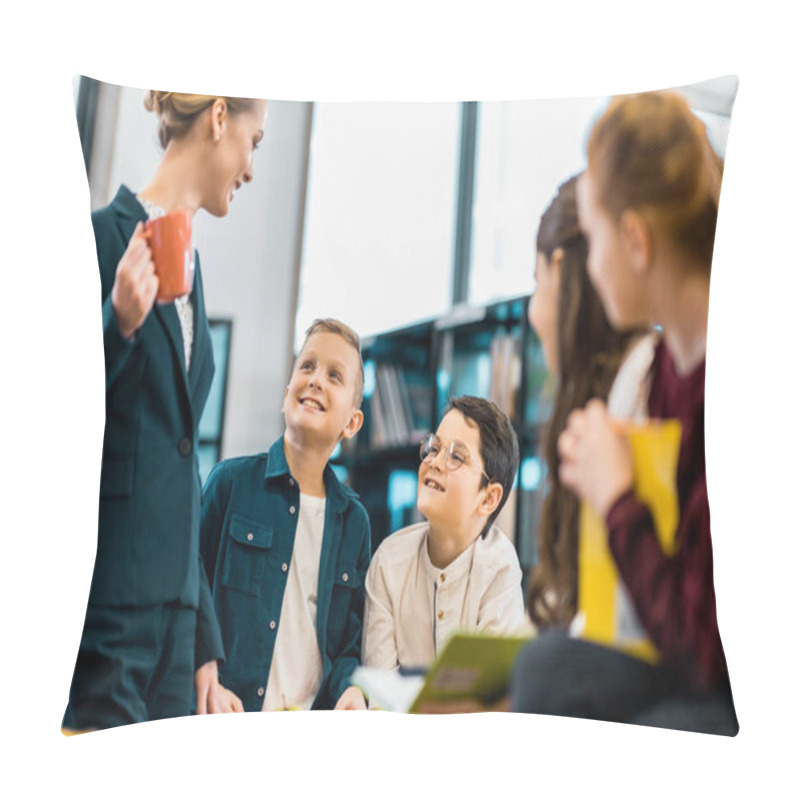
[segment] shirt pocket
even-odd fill
[[[220,580],[224,587],[252,595],[258,595],[265,571],[273,536],[273,529],[261,523],[257,523],[237,514],[233,514],[230,519],[226,534],[225,549]]]

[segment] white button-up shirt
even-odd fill
[[[513,634],[531,631],[525,612],[521,586],[522,574],[514,545],[495,525],[484,538],[479,537],[445,568],[437,568],[430,561],[427,545],[430,525],[424,522],[400,530],[386,538],[375,553],[366,577],[366,600],[362,647],[362,662],[367,666],[382,669],[428,667],[453,633],[458,630]]]

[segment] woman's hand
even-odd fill
[[[342,693],[333,710],[367,710],[366,701],[363,694],[359,688],[354,686],[351,686]]]
[[[144,235],[143,224],[139,222],[118,265],[111,293],[111,300],[121,334],[125,339],[130,339],[143,323],[154,305],[158,288],[158,281],[150,248]]]
[[[566,426],[558,440],[558,449],[561,460],[559,476],[563,484],[574,491],[581,498],[587,501],[601,519],[605,519],[614,502],[633,486],[633,463],[629,444],[625,436],[619,432],[608,414],[604,403],[593,398],[582,410],[573,411],[568,418]]]

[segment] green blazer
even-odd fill
[[[138,222],[148,219],[145,211],[133,193],[123,185],[110,205],[92,214],[101,282],[106,382],[106,418],[101,471],[97,553],[89,600],[90,604],[106,606],[138,606],[175,601],[201,608],[199,633],[212,636],[221,643],[207,581],[199,561],[199,533],[201,486],[197,453],[199,420],[209,392],[214,371],[214,361],[198,260],[193,283],[194,331],[191,365],[187,376],[180,322],[174,303],[156,304],[130,342],[120,335],[110,296],[118,263]]]

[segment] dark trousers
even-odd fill
[[[63,727],[75,730],[101,729],[137,722],[188,715],[191,711],[193,689],[196,610],[174,603],[145,607],[88,607]]]
[[[734,736],[739,728],[728,685],[710,693],[689,691],[676,673],[662,666],[655,666],[615,650],[583,640],[571,638],[563,631],[545,631],[525,646],[516,660],[511,677],[511,702],[513,711],[585,718]]]

